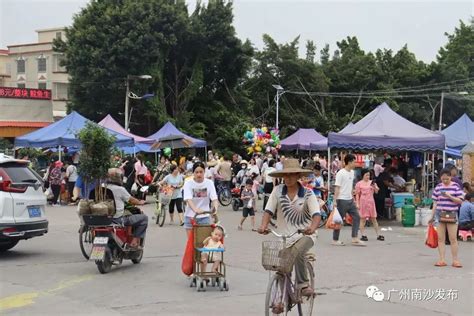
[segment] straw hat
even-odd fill
[[[301,168],[297,159],[293,159],[291,158],[283,161],[282,162],[283,166],[283,170],[279,170],[269,173],[268,175],[272,177],[282,177],[285,175],[292,174],[296,174],[307,175],[312,173],[312,170],[304,169]]]
[[[238,163],[241,165],[243,164],[248,165],[248,161],[244,160],[242,160]]]

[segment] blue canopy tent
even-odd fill
[[[440,132],[446,137],[446,154],[459,158],[462,156],[461,151],[463,147],[470,142],[474,140],[474,123],[467,114],[463,114],[459,119]]]
[[[15,147],[72,147],[81,148],[81,142],[77,139],[76,134],[85,126],[87,122],[92,122],[76,112],[73,112],[62,119],[48,126],[22,136],[15,139]],[[114,131],[104,128],[108,133],[116,138],[115,146],[119,147],[134,146],[134,139],[130,137],[122,135]]]
[[[182,132],[174,126],[171,122],[167,122],[161,129],[152,135],[149,136],[148,139],[152,139],[156,141],[158,141],[161,139],[169,137],[181,136],[184,138],[190,139],[192,141],[192,145],[190,147],[194,148],[198,148],[207,147],[207,142],[204,140],[199,139],[189,136]]]

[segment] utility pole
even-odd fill
[[[439,131],[443,130],[442,129],[442,120],[443,110],[444,96],[444,92],[441,92],[440,110],[439,123]]]

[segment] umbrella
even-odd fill
[[[166,137],[160,138],[152,145],[150,149],[154,150],[159,149],[163,149],[169,147],[173,149],[186,148],[192,147],[193,143],[195,142],[191,139],[187,137],[180,135],[171,135]]]

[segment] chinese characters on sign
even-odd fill
[[[41,89],[18,88],[6,87],[0,87],[0,98],[7,98],[26,99],[51,100],[51,90]]]
[[[416,289],[403,289],[399,290],[393,289],[389,290],[387,300],[391,301],[390,300],[392,293],[394,294],[398,293],[398,299],[401,301],[432,301],[430,300],[439,301],[444,301],[449,300],[453,301],[458,299],[458,290],[450,289]]]

